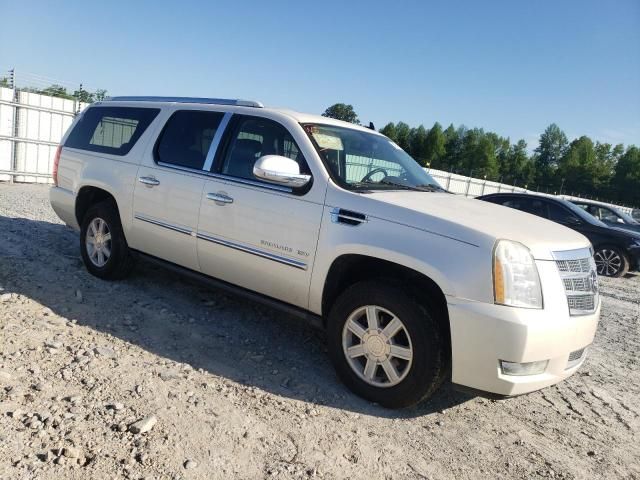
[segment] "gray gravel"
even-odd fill
[[[337,380],[329,363],[322,334],[276,312],[208,289],[143,263],[128,280],[114,283],[98,281],[86,272],[79,257],[77,233],[61,224],[48,205],[48,187],[0,184],[0,479],[63,479],[389,478],[408,479],[465,478],[640,478],[640,376],[639,361],[640,277],[602,280],[603,314],[596,340],[581,371],[557,386],[514,399],[493,401],[465,396],[446,386],[430,402],[406,411],[387,411],[353,396]],[[149,429],[131,428],[136,422],[153,417],[158,421]]]

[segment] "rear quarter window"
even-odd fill
[[[66,147],[121,156],[128,154],[160,110],[151,108],[113,107],[90,107],[83,115],[70,134],[65,144]]]

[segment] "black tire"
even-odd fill
[[[597,271],[598,275],[617,278],[627,274],[631,265],[625,252],[616,246],[604,245],[595,249],[594,258],[596,262]]]
[[[108,200],[96,204],[90,207],[87,211],[82,221],[80,236],[80,249],[82,258],[86,268],[92,275],[105,280],[116,280],[124,278],[130,273],[134,265],[134,259],[127,244],[122,227],[117,208],[113,201]],[[102,219],[106,223],[108,231],[111,235],[109,244],[111,254],[102,266],[96,265],[90,258],[86,241],[89,228],[94,219]]]
[[[330,311],[327,322],[328,348],[330,356],[339,377],[346,386],[359,396],[388,408],[402,408],[411,406],[431,396],[442,383],[448,371],[448,347],[444,344],[446,336],[432,315],[428,306],[418,301],[399,286],[387,281],[364,281],[349,287],[337,300]],[[375,305],[387,310],[401,320],[408,334],[413,350],[413,357],[405,377],[396,385],[383,387],[370,384],[358,375],[351,366],[343,349],[343,331],[346,323],[351,314],[366,305]],[[366,355],[361,362],[367,362]]]

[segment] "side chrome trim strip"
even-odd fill
[[[186,228],[171,224],[167,223],[138,214],[134,214],[134,218],[148,223],[163,227],[183,234],[195,236],[195,233],[191,230]]]
[[[277,185],[273,185],[256,181],[252,181],[247,179],[209,172],[207,171],[174,165],[163,162],[157,162],[157,165],[164,167],[189,173],[199,174],[208,177],[240,184],[244,185],[253,186],[265,189],[286,193],[292,193],[292,188]]]
[[[232,116],[232,113],[226,112],[223,117],[218,127],[210,145],[205,161],[203,168],[204,172],[209,172],[211,168],[217,151],[223,135]]]
[[[197,238],[224,246],[248,253],[280,263],[303,270],[307,270],[307,264],[291,258],[285,257],[244,245],[233,242],[209,235],[200,233],[197,233]]]

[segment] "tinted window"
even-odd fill
[[[520,197],[512,198],[506,198],[500,199],[500,203],[505,206],[523,211],[528,213],[546,218],[547,214],[543,202],[537,199]]]
[[[553,221],[560,223],[567,224],[575,224],[580,223],[579,218],[570,211],[560,206],[553,203],[548,204],[549,214],[549,218]]]
[[[242,118],[235,130],[222,167],[222,173],[232,176],[248,179],[256,180],[253,174],[253,167],[257,159],[265,155],[279,155],[287,157],[299,163],[301,173],[309,174],[310,172],[304,158],[292,136],[283,126],[271,120],[254,117]]]
[[[70,134],[65,144],[68,147],[122,156],[128,153],[158,113],[160,109],[119,107],[90,107],[83,115]]]
[[[619,216],[609,209],[600,207],[595,207],[594,209],[595,211],[594,216],[599,219],[603,221],[614,222],[618,222]]]
[[[158,141],[155,152],[156,160],[160,162],[195,169],[202,169],[213,138],[224,114],[217,112],[187,110],[175,112],[169,119]]]

